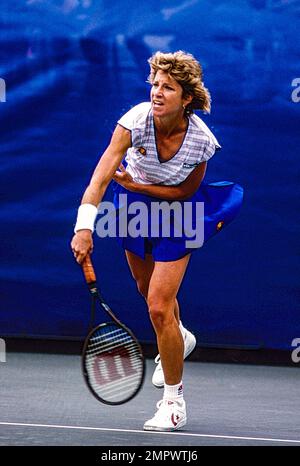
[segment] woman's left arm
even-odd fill
[[[162,185],[143,184],[134,182],[132,178],[122,165],[120,167],[121,172],[116,172],[113,179],[125,188],[130,191],[166,200],[174,201],[185,200],[191,197],[198,189],[205,175],[207,162],[203,162],[198,165],[182,183],[170,186]]]

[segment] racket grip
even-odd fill
[[[88,284],[95,283],[96,281],[96,277],[92,262],[90,256],[91,255],[87,255],[84,260],[82,264],[82,267],[85,279],[87,283]]]

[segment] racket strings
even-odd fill
[[[88,350],[88,355],[93,354],[93,352],[98,352],[100,346],[102,351],[105,351],[106,348],[110,348],[113,344],[115,348],[116,347],[124,345],[128,342],[129,344],[133,341],[129,334],[125,334],[118,329],[117,331],[110,332],[104,335],[100,334],[101,335],[96,335],[90,339]]]
[[[140,386],[143,373],[143,360],[138,344],[126,330],[113,323],[100,326],[90,337],[86,350],[85,361],[85,367],[91,387],[102,400],[116,403],[120,403],[134,394]]]

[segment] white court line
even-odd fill
[[[226,439],[251,440],[261,441],[266,442],[274,442],[293,443],[300,444],[300,440],[271,438],[255,437],[232,436],[226,435],[200,434],[183,432],[167,432],[149,431],[128,429],[108,428],[95,427],[81,426],[74,426],[54,425],[26,423],[4,422],[0,422],[0,425],[11,426],[39,427],[48,428],[68,429],[101,431],[104,432],[116,432],[133,433],[137,433],[163,435],[175,435],[191,437],[213,438]]]

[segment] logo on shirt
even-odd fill
[[[195,163],[191,164],[187,163],[183,163],[183,168],[193,168],[199,165],[199,163]]]
[[[144,147],[140,147],[137,149],[142,155],[146,155],[146,149]]]

